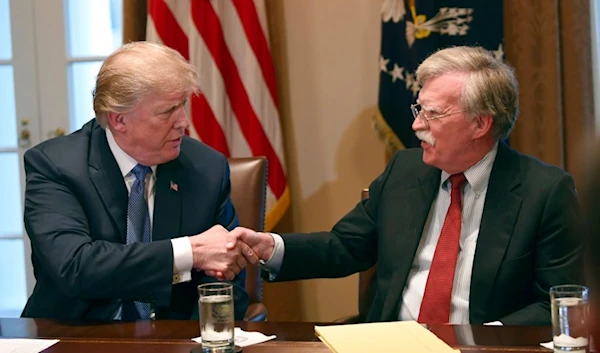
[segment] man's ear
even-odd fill
[[[107,125],[110,126],[113,131],[124,132],[125,132],[127,127],[125,123],[124,115],[122,113],[112,112],[108,112],[107,115]]]
[[[491,130],[493,126],[493,117],[490,115],[484,115],[482,116],[478,116],[473,119],[474,124],[474,133],[473,138],[475,139],[480,138],[487,135]]]

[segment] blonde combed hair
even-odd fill
[[[465,73],[466,77],[461,93],[460,104],[470,118],[486,115],[490,115],[494,118],[493,129],[493,136],[499,140],[508,137],[517,119],[519,102],[519,90],[514,71],[509,65],[498,59],[489,51],[480,47],[458,46],[439,50],[423,61],[416,71],[416,78],[421,86],[430,79],[448,73]]]
[[[104,62],[98,74],[93,95],[93,102],[96,118],[100,125],[105,128],[107,123],[107,113],[112,112],[122,113],[129,112],[137,106],[139,102],[151,94],[164,94],[179,93],[188,95],[199,92],[198,75],[195,68],[190,64],[176,51],[163,45],[147,42],[132,42],[122,46],[110,55]]]

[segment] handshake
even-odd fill
[[[256,232],[250,229],[238,227],[231,231],[229,231],[220,225],[216,225],[206,231],[197,235],[189,237],[193,253],[193,266],[196,270],[203,271],[208,275],[223,280],[231,280],[241,271],[245,268],[248,263],[255,265],[259,263],[259,260],[267,260],[272,256],[274,249],[274,241],[272,235],[265,233]]]

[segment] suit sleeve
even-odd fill
[[[216,215],[215,224],[220,224],[228,230],[232,230],[239,225],[237,214],[230,197],[231,193],[230,174],[229,165],[224,157],[223,176],[220,192],[219,203]],[[234,288],[234,307],[236,320],[242,320],[244,317],[249,304],[249,297],[245,289],[246,271],[244,268],[231,282]],[[204,277],[202,281],[204,283],[217,281],[215,277]]]
[[[564,284],[583,284],[583,264],[581,242],[582,229],[577,194],[571,176],[565,175],[556,182],[547,199],[535,244],[535,262],[533,291],[537,297],[537,301],[523,308],[500,319],[505,325],[550,325],[550,311],[549,290],[552,286]]]
[[[24,156],[26,176],[25,205],[24,214],[25,226],[31,241],[36,272],[40,271],[51,278],[65,295],[74,298],[86,300],[123,298],[150,301],[165,305],[170,301],[173,270],[173,256],[170,240],[126,245],[92,238],[87,217],[72,186],[67,183],[65,178],[43,151],[33,147]]]
[[[358,203],[356,207],[335,224],[331,231],[305,234],[281,234],[284,241],[285,252],[281,268],[277,275],[275,281],[283,281],[314,278],[328,278],[343,277],[370,268],[377,260],[378,235],[377,230],[377,217],[379,201],[385,184],[396,161],[398,154],[396,154],[383,173],[369,185],[369,198]]]

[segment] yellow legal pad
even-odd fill
[[[322,326],[315,326],[315,331],[318,337],[322,341],[335,353],[393,352],[428,353],[455,353],[459,351],[452,348],[431,332],[414,321],[400,321],[396,322],[372,323],[344,325]]]

